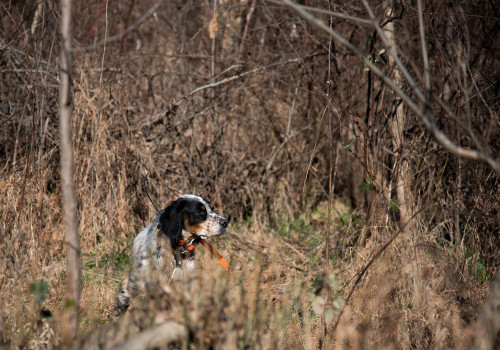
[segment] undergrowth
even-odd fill
[[[229,262],[229,271],[223,270],[202,247],[198,248],[198,266],[196,288],[188,282],[176,283],[155,297],[154,302],[139,298],[133,302],[131,314],[141,311],[162,320],[172,319],[187,324],[193,337],[185,340],[197,348],[316,348],[320,343],[329,348],[364,348],[370,344],[398,343],[410,347],[427,347],[433,344],[440,347],[457,347],[465,341],[463,333],[485,291],[485,277],[480,260],[472,260],[475,255],[468,253],[467,269],[462,271],[448,262],[459,257],[453,251],[445,251],[431,240],[410,249],[404,241],[397,241],[368,272],[359,285],[352,284],[361,268],[373,255],[373,248],[356,249],[345,245],[363,224],[363,218],[341,201],[332,203],[323,202],[308,213],[290,217],[277,210],[274,214],[275,220],[272,225],[264,225],[252,218],[231,223],[229,233],[212,242]],[[2,342],[17,347],[58,346],[58,318],[64,307],[64,262],[56,255],[45,259],[43,267],[28,269],[24,266],[17,269],[23,273],[1,282],[5,285],[0,295],[5,306],[2,316]],[[137,216],[125,231],[131,233],[125,238],[102,237],[97,255],[91,243],[82,249],[82,291],[80,321],[80,332],[85,346],[86,335],[99,330],[111,322],[114,297],[122,279],[127,276],[130,265],[130,249],[133,238],[139,231]],[[326,230],[329,230],[330,244],[343,247],[341,253],[327,263],[324,256]],[[357,288],[346,307],[346,297],[353,288]]]
[[[269,349],[466,348],[474,334],[473,328],[491,281],[500,264],[499,177],[488,165],[449,154],[403,102],[349,51],[284,6],[266,1],[93,1],[75,2],[74,28],[73,119],[74,174],[82,261],[82,287],[78,345],[90,346],[104,339],[108,346],[167,320],[178,321],[190,331],[179,347],[194,349]],[[58,117],[60,3],[55,1],[8,1],[0,7],[0,303],[0,348],[61,348],[60,321],[66,306],[66,246],[61,196]],[[498,86],[499,65],[493,2],[484,0],[472,2],[426,2],[425,19],[431,69],[432,102],[436,125],[453,142],[465,148],[482,148],[494,159],[499,159]],[[115,294],[130,268],[132,241],[155,213],[143,190],[145,173],[149,172],[148,191],[159,210],[183,193],[196,193],[212,200],[219,214],[232,218],[227,234],[211,242],[231,264],[225,272],[202,247],[198,247],[199,266],[194,281],[149,287],[150,293],[134,301],[130,314],[118,323],[111,318]],[[366,11],[346,0],[329,4],[313,0],[308,6],[350,14],[344,19],[313,12],[343,35],[397,83],[394,67],[383,52],[385,45],[366,24]],[[422,65],[415,2],[370,2],[418,84]],[[413,88],[400,84],[406,94],[413,96]],[[125,337],[113,327],[128,329]],[[350,21],[351,16],[365,19],[361,22]]]

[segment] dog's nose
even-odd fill
[[[222,226],[225,228],[227,228],[228,224],[228,220],[224,218],[220,220],[221,227]]]

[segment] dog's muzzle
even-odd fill
[[[229,220],[223,217],[219,216],[216,217],[216,218],[219,225],[218,235],[219,235],[223,234],[226,230],[228,225]]]

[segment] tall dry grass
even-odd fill
[[[180,346],[202,348],[466,348],[489,283],[499,264],[499,207],[498,176],[485,165],[457,158],[444,151],[408,110],[402,150],[395,150],[390,127],[398,99],[367,73],[354,55],[333,43],[329,54],[329,39],[288,10],[268,2],[217,2],[218,29],[213,40],[207,27],[213,17],[213,2],[162,2],[141,24],[136,23],[156,3],[87,1],[75,4],[75,47],[94,46],[75,54],[73,135],[83,276],[79,344],[91,346],[103,335],[108,346],[123,339],[110,317],[118,284],[128,273],[132,240],[155,212],[141,189],[146,171],[152,173],[148,185],[155,202],[162,207],[182,193],[197,193],[211,199],[221,213],[232,218],[229,234],[213,242],[231,265],[226,272],[199,246],[199,270],[192,282],[150,287],[151,294],[135,301],[122,327],[129,323],[130,336],[164,320],[173,320],[187,327],[189,333]],[[60,346],[59,322],[65,296],[64,233],[61,204],[57,118],[59,2],[6,3],[1,10],[0,159],[0,246],[0,344],[7,348],[54,348]],[[490,2],[472,4],[430,4],[427,20],[435,94],[446,107],[436,108],[438,126],[463,145],[474,145],[471,129],[485,147],[498,158],[498,59],[492,43],[496,27]],[[411,14],[394,18],[398,43],[412,72],[419,72],[419,43],[413,42],[416,20]],[[367,27],[344,20],[335,20],[332,25],[368,54],[380,52],[380,42]],[[414,211],[410,230],[401,231],[399,203],[395,197],[398,167],[407,163],[409,176],[403,180]],[[136,25],[128,34],[103,46],[98,42]],[[334,9],[363,17],[363,12],[347,3]],[[381,248],[393,237],[397,237],[382,253]],[[381,15],[386,13],[379,3],[374,6]],[[211,83],[217,86],[190,93]],[[326,8],[321,2],[311,2],[312,6]]]

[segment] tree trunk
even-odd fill
[[[77,335],[80,292],[80,279],[81,275],[80,264],[80,245],[78,231],[77,205],[73,175],[72,130],[71,126],[72,104],[71,92],[72,58],[72,0],[62,0],[62,15],[61,33],[62,39],[61,58],[59,115],[61,172],[64,214],[64,220],[66,229],[67,273],[67,289],[66,304],[61,327],[64,344],[71,344]]]
[[[409,238],[412,231],[410,223],[411,217],[411,208],[408,200],[409,192],[407,182],[411,177],[409,173],[409,164],[402,152],[404,144],[404,133],[405,117],[403,101],[398,98],[396,102],[396,107],[393,118],[390,121],[390,127],[393,139],[394,155],[394,171],[397,173],[395,177],[396,181],[395,187],[396,191],[397,204],[399,211],[399,218],[400,224],[404,231],[404,235]],[[397,47],[394,34],[395,29],[393,22],[389,22],[386,27],[386,35],[392,47]],[[394,67],[393,74],[393,79],[396,85],[402,87],[402,78],[398,67]],[[390,5],[385,14],[389,19],[392,15],[392,9]],[[389,61],[390,65],[395,65],[393,60],[389,55]]]
[[[480,315],[476,325],[474,346],[471,349],[487,350],[497,348],[500,344],[500,270],[499,268],[491,285]]]

